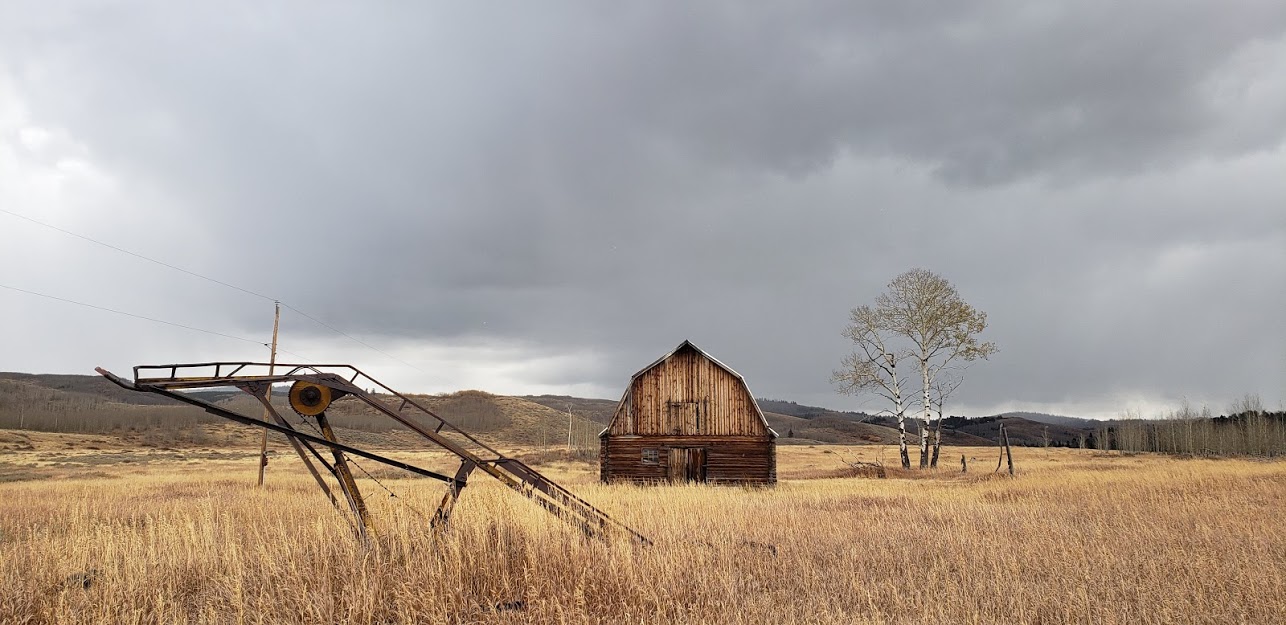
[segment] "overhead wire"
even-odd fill
[[[155,318],[65,298],[16,287],[0,284],[0,288],[6,289],[40,297],[125,316],[181,328],[250,343],[267,347],[269,343],[179,323]]]
[[[281,300],[234,284],[193,271],[63,228],[1,207],[0,212],[26,221],[157,265],[265,300],[275,302],[323,327],[405,366],[427,375],[433,375],[417,366],[368,343]],[[182,324],[159,321],[168,325],[183,327]],[[91,305],[82,304],[94,308],[102,308]],[[120,312],[104,308],[110,312]],[[221,334],[216,332],[205,331],[214,334]],[[260,344],[265,344],[257,341],[251,341]]]
[[[0,208],[0,213],[4,213],[53,230],[96,244],[121,253],[165,267],[195,277],[260,298],[274,302],[274,298],[195,272],[95,239],[12,211]]]
[[[6,209],[0,208],[0,212],[121,253],[194,277],[262,299],[276,303],[342,336],[406,366],[426,374],[424,370],[410,363],[353,336],[287,303],[255,291],[137,253]],[[39,297],[170,326],[268,347],[268,343],[229,334],[106,307],[7,285],[0,284],[1,288]],[[353,459],[349,458],[349,462],[368,478],[372,480],[392,498],[402,500],[405,505],[423,518],[427,518],[422,511],[407,502]],[[278,346],[276,350],[308,361],[312,359]],[[306,419],[301,419],[320,435],[320,430]]]
[[[428,516],[421,510],[408,502],[368,471],[354,458],[349,457],[345,460],[354,466],[368,478],[373,481],[388,494],[390,498],[397,499],[423,519],[428,519]],[[320,429],[305,417],[300,415],[301,421],[316,433],[320,437],[325,437]]]
[[[357,343],[381,354],[393,360],[427,375],[429,375],[427,372],[414,365],[351,335],[327,323],[320,320],[285,302],[281,302],[282,306],[312,321]]]
[[[166,325],[254,344],[269,348],[270,343],[189,325],[97,305],[3,284],[0,284],[1,288],[43,298],[134,318],[160,324]],[[317,361],[309,357],[278,346],[277,351],[291,355],[304,361],[299,364],[310,364]]]
[[[279,346],[278,351],[295,357],[302,360],[303,362],[297,364],[314,364],[318,362],[317,360],[285,349]]]

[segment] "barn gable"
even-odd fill
[[[673,350],[634,374],[610,422],[599,436],[632,435],[682,435],[776,437],[742,376],[686,339]]]
[[[741,375],[686,340],[669,353],[634,374],[610,422],[600,435],[600,479],[606,483],[624,481],[637,483],[692,482],[716,484],[772,484],[776,482],[775,434]]]

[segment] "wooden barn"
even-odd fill
[[[776,482],[775,432],[771,429],[742,376],[686,340],[677,348],[633,375],[609,425],[600,434],[600,473],[602,481],[731,483],[736,484],[770,484]]]

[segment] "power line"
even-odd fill
[[[317,362],[317,360],[285,349],[279,346],[278,349],[279,352],[285,353],[300,359],[304,361],[304,362],[298,364],[312,364]]]
[[[164,267],[262,299],[275,302],[334,332],[405,366],[409,367],[426,375],[433,375],[415,365],[410,363],[355,337],[285,302],[251,290],[125,249],[15,212],[0,208],[0,212],[98,245]],[[185,327],[178,324],[155,320],[170,325]],[[286,350],[281,351],[303,358]],[[121,312],[108,309],[103,309],[112,312]],[[67,300],[72,303],[80,303]]]
[[[85,307],[96,310],[114,313],[130,317],[180,328],[256,344],[267,347],[268,343],[178,323],[159,319],[100,306],[11,286],[0,284],[0,288],[6,289],[44,298]],[[317,361],[313,358],[279,347],[277,350],[305,361],[299,364],[308,364]]]
[[[427,520],[428,518],[423,511],[409,503],[381,481],[359,464],[355,458],[349,457],[345,461],[354,466],[388,493],[391,498],[399,499],[401,503],[421,517],[423,519]],[[320,437],[325,437],[321,430],[304,416],[300,415],[301,421],[314,431]]]
[[[267,347],[268,343],[187,325],[114,309],[78,301],[6,285],[0,283],[0,288],[2,288],[48,299],[76,305],[101,311],[108,312],[157,323],[218,336],[250,343]]]
[[[136,258],[143,260],[192,276],[263,299],[274,302],[274,298],[195,272],[136,253],[120,247],[43,222],[24,215],[0,208],[0,212],[16,217],[41,226],[93,243]]]
[[[327,328],[353,341],[379,353],[404,365],[427,375],[430,375],[425,371],[416,366],[346,333],[284,302],[280,302],[282,306],[303,316],[322,326]]]

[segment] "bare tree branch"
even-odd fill
[[[908,408],[914,408],[919,420],[921,468],[928,466],[930,437],[934,437],[933,454],[935,460],[940,446],[942,409],[943,400],[959,387],[963,378],[946,373],[976,360],[985,359],[999,351],[993,342],[980,342],[978,337],[986,328],[986,314],[967,304],[949,281],[928,270],[913,269],[893,278],[885,292],[876,297],[874,306],[855,307],[843,334],[855,344],[855,351],[846,358],[831,379],[842,392],[853,394],[870,393],[891,401],[897,419],[904,467],[909,468],[905,423]],[[905,396],[903,386],[906,379],[897,367],[904,362],[913,362],[919,375],[920,391],[915,399]],[[910,348],[893,348],[894,339]],[[938,416],[935,430],[933,415],[936,407]]]

